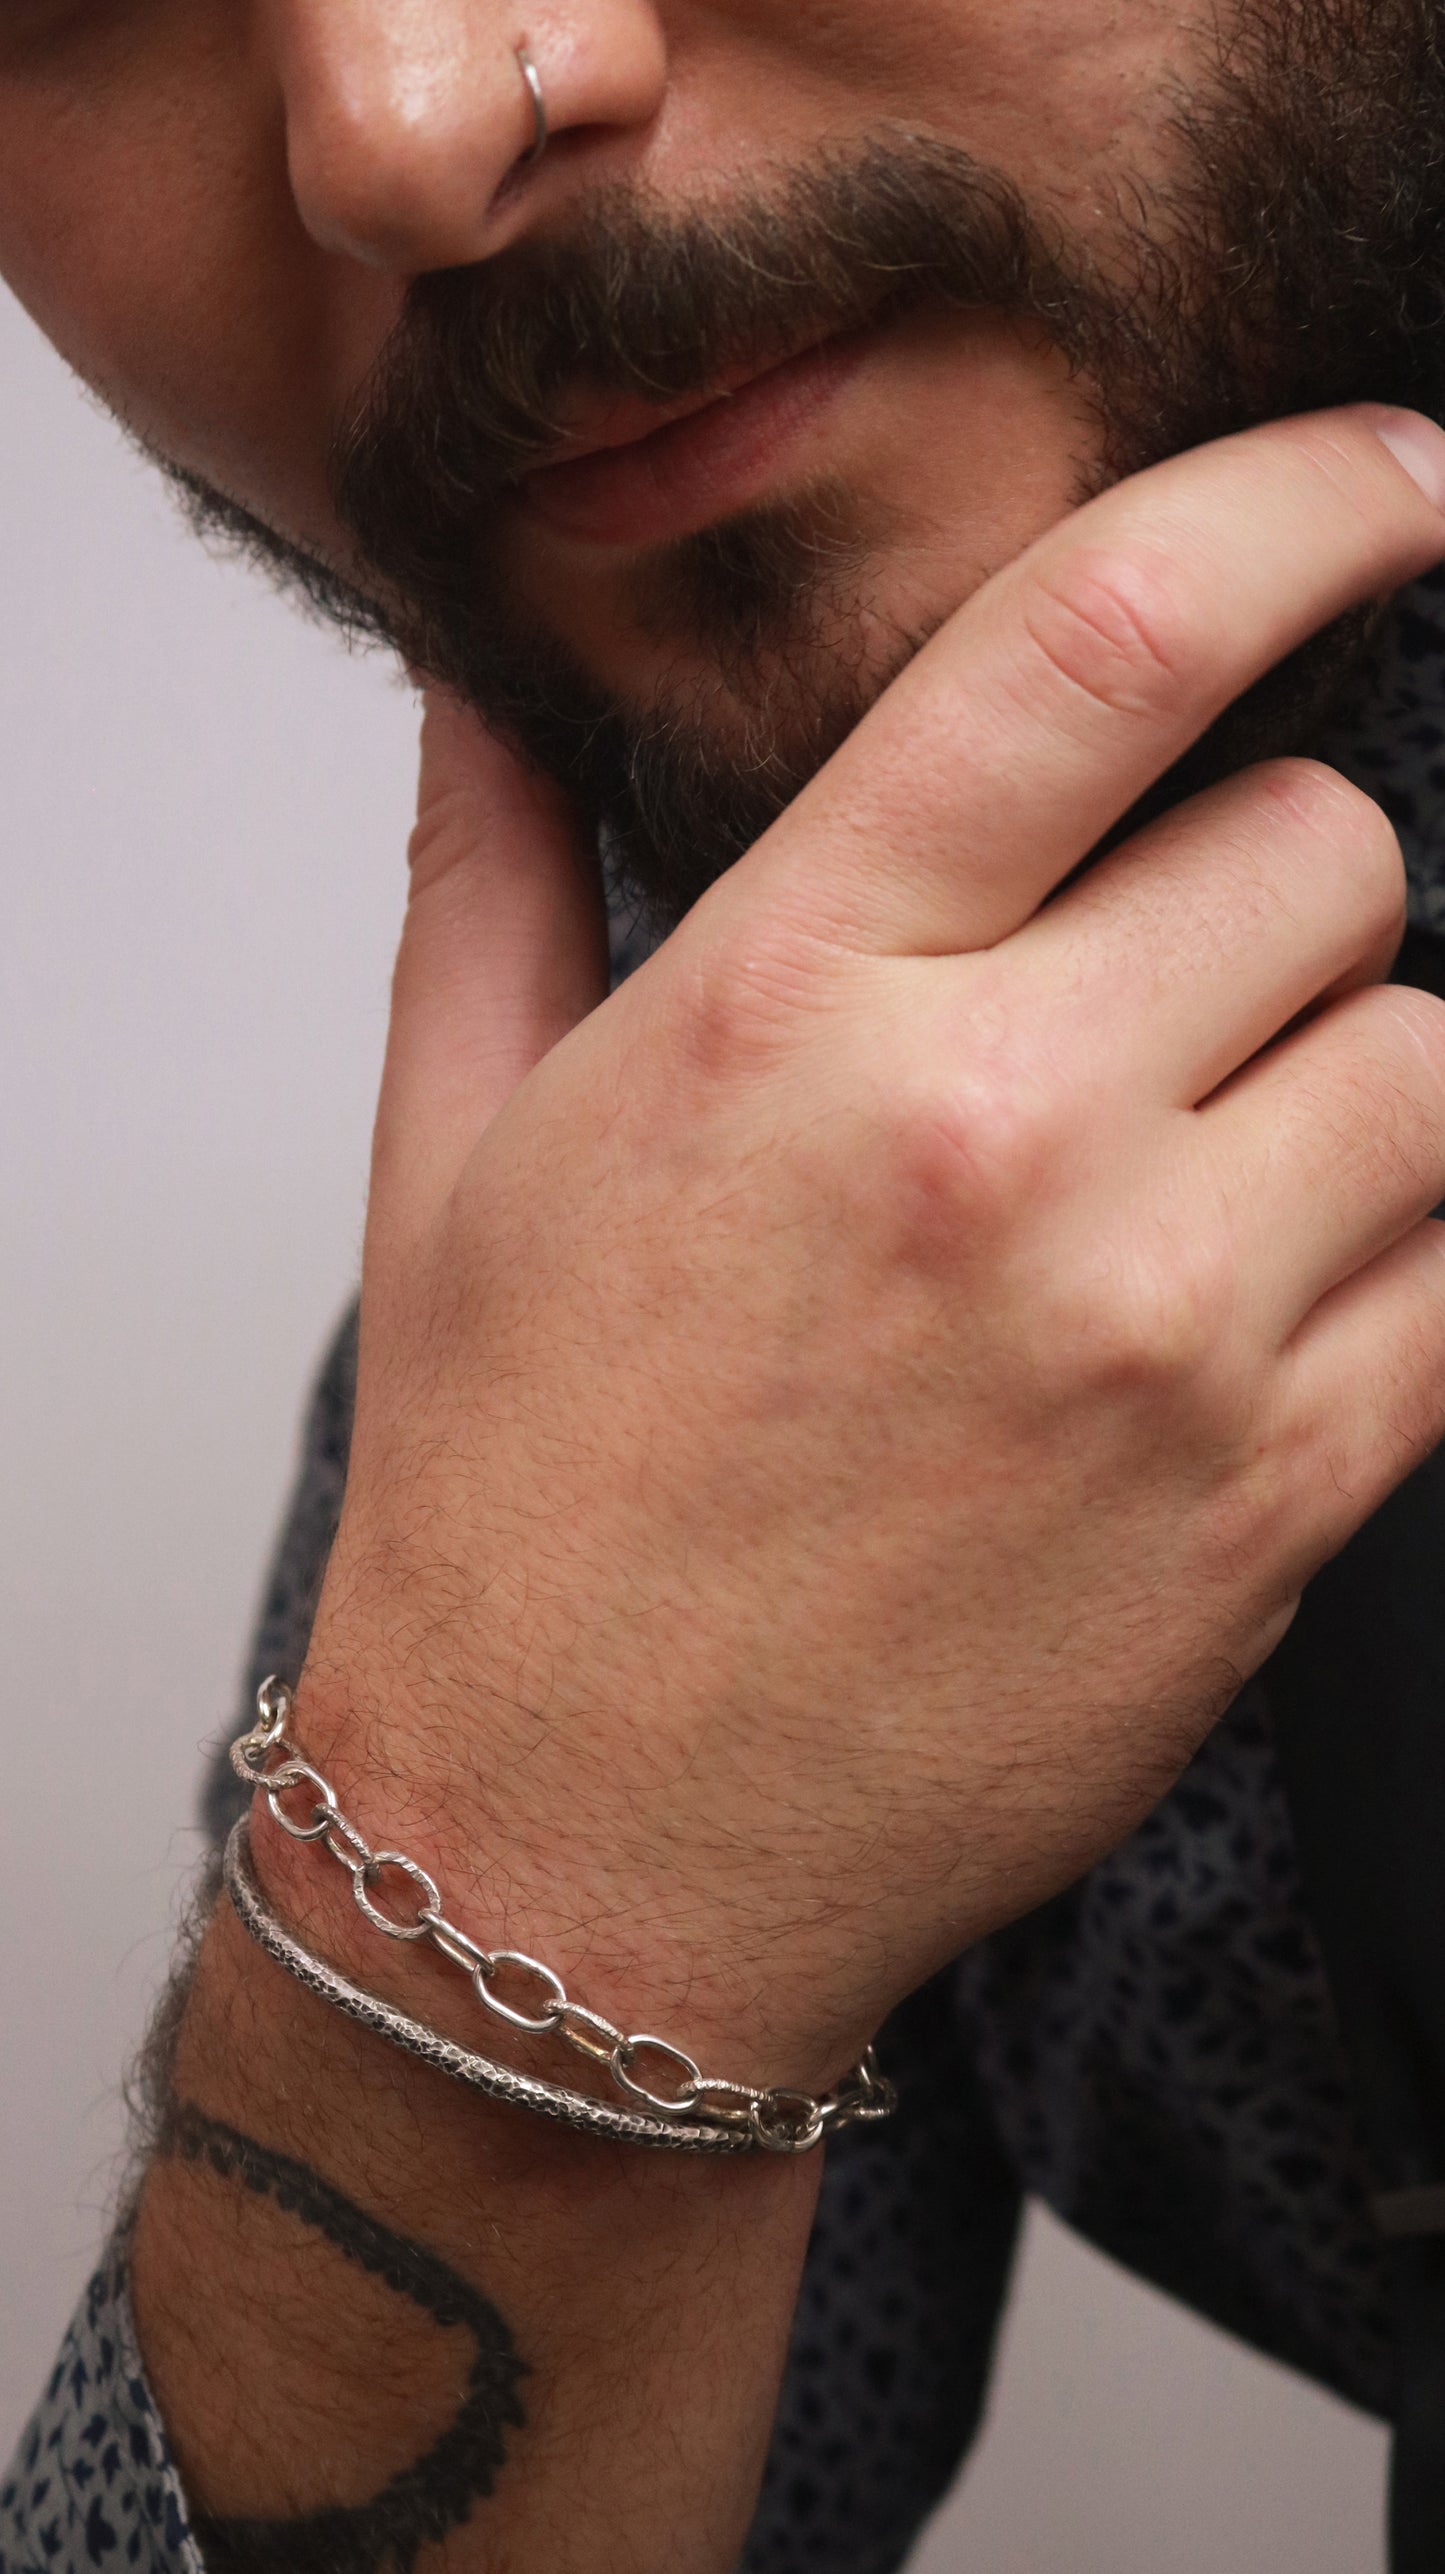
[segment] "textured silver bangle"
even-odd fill
[[[286,1685],[270,1678],[258,1693],[256,1726],[230,1747],[233,1769],[266,1800],[274,1820],[293,1840],[318,1843],[348,1872],[358,1909],[375,1931],[395,1940],[427,1943],[468,1978],[476,2000],[492,2017],[532,2037],[554,2037],[605,2071],[626,2105],[535,2079],[466,2049],[351,1982],[293,1937],[269,1910],[255,1877],[247,1817],[236,1823],[225,1852],[225,1884],[239,1920],[264,1951],[314,1994],[415,2056],[480,2091],[589,2134],[676,2151],[713,2154],[757,2150],[793,2155],[811,2150],[842,2125],[888,2117],[897,2099],[869,2049],[853,2074],[825,2098],[777,2087],[759,2088],[707,2077],[683,2050],[648,2034],[628,2036],[599,2014],[570,1999],[554,1971],[519,1951],[486,1951],[444,1916],[436,1882],[413,1860],[394,1850],[373,1851],[340,1809],[333,1788],[285,1736],[292,1700]],[[396,1918],[373,1898],[386,1872],[403,1875],[420,1898],[409,1918]],[[492,1988],[507,1977],[531,1979],[540,2007],[524,2010]],[[644,2059],[679,2078],[670,2095],[649,2089],[638,2077]],[[305,1821],[288,1814],[281,1799],[299,1788],[307,1798]]]

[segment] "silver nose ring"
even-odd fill
[[[546,153],[550,137],[550,126],[541,78],[525,41],[515,47],[515,56],[530,99],[534,123],[534,141],[524,157],[527,167],[539,163]]]

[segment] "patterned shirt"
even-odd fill
[[[739,2574],[894,2574],[956,2470],[979,2419],[1024,2194],[1035,2193],[1111,2255],[1245,2339],[1376,2412],[1388,2411],[1389,2342],[1380,2245],[1368,2221],[1361,2148],[1319,1948],[1301,1899],[1292,1834],[1270,1735],[1267,1683],[1252,1683],[1145,1826],[1066,1896],[978,1948],[899,2012],[884,2042],[904,2103],[889,2126],[847,2132],[830,2150],[761,2501]],[[90,2283],[0,2494],[0,2574],[81,2574],[90,2567],[205,2574],[178,2476],[135,2344],[120,2239]],[[1385,805],[1405,844],[1415,929],[1445,940],[1445,572],[1397,602],[1368,698],[1332,730],[1326,755]],[[343,1491],[354,1388],[354,1317],[344,1326],[322,1377],[242,1703],[267,1670],[299,1670]],[[206,1819],[215,1839],[229,1826],[239,1790],[220,1761],[207,1782]],[[640,960],[640,934],[622,923],[614,943],[619,975]]]

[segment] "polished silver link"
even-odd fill
[[[759,2088],[707,2076],[683,2049],[649,2033],[629,2035],[567,1994],[561,1978],[543,1962],[520,1951],[487,1951],[445,1916],[437,1883],[418,1862],[395,1850],[374,1851],[340,1808],[332,1786],[286,1737],[294,1699],[286,1684],[272,1677],[257,1692],[257,1723],[230,1746],[232,1768],[266,1802],[278,1826],[294,1841],[318,1843],[349,1874],[357,1907],[372,1927],[393,1941],[427,1943],[467,1977],[485,2012],[528,2036],[551,2036],[606,2070],[615,2088],[647,2115],[610,2108],[585,2095],[486,2063],[346,1982],[297,1945],[266,1910],[235,1835],[228,1854],[227,1885],[247,1928],[288,1970],[368,2024],[498,2097],[515,2099],[565,2124],[695,2151],[748,2148],[789,2155],[811,2151],[836,2127],[890,2116],[897,2097],[870,2047],[845,2081],[823,2099],[784,2087]],[[373,1901],[370,1891],[388,1870],[404,1875],[422,1898],[412,1920],[396,1919]],[[530,1978],[546,1994],[543,2008],[529,2014],[493,1989],[506,1972]],[[650,2088],[637,2077],[642,2057],[673,2071],[682,2079],[671,2094]],[[312,1790],[310,1821],[291,1821],[279,1800],[300,1786]]]
[[[298,1756],[291,1756],[276,1770],[262,1775],[260,1782],[273,1818],[292,1839],[301,1842],[314,1842],[325,1838],[338,1812],[334,1793],[326,1780],[307,1762]],[[280,1796],[297,1785],[309,1785],[315,1790],[310,1821],[304,1825],[291,1821],[279,1802]]]
[[[656,2036],[644,2034],[623,2039],[611,2057],[610,2070],[617,2085],[629,2096],[661,2115],[682,2117],[691,2114],[697,2102],[703,2079],[699,2066],[681,2050]],[[682,2071],[685,2089],[675,2097],[658,2094],[635,2079],[632,2070],[637,2058],[644,2051],[664,2059]]]
[[[370,1923],[389,1938],[404,1942],[415,1942],[432,1937],[431,1925],[440,1908],[440,1892],[434,1881],[420,1865],[397,1851],[375,1852],[363,1866],[353,1871],[353,1893],[359,1909]],[[412,1924],[398,1923],[371,1901],[367,1890],[386,1869],[404,1873],[421,1891],[425,1900]]]
[[[523,1953],[497,1950],[486,1967],[477,1967],[475,1981],[486,2008],[509,2025],[527,2034],[552,2034],[567,2003],[565,1988],[555,1973],[539,1961]],[[548,1987],[550,1997],[541,2016],[529,2016],[499,1998],[491,1989],[491,1977],[503,1966],[527,1972]]]
[[[423,1912],[420,1917],[425,1923],[432,1944],[440,1953],[470,1976],[484,1968],[490,1971],[494,1962],[489,1954],[438,1912]]]

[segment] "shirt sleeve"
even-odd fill
[[[0,2574],[190,2574],[205,2574],[182,2486],[137,2347],[128,2299],[124,2243],[117,2241],[86,2288],[48,2381],[0,2487]]]

